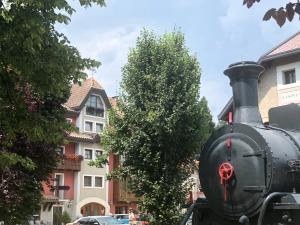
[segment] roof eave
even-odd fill
[[[67,136],[67,140],[71,142],[76,142],[91,143],[99,143],[100,141],[100,136],[98,135],[97,134],[94,138],[90,137],[92,138],[77,137],[71,136]]]
[[[233,108],[233,97],[231,97],[226,104],[219,114],[218,116],[218,120],[221,120],[226,121],[226,116],[227,118],[228,112],[230,112]]]
[[[286,57],[292,56],[300,53],[300,48],[295,49],[290,51],[287,51],[282,53],[269,56],[264,56],[259,59],[258,62],[260,64],[270,61],[283,58]]]
[[[299,34],[300,34],[300,31],[299,31],[293,35],[289,37],[285,40],[280,43],[276,46],[274,47],[270,50],[260,57],[260,59],[267,58],[269,57],[266,57],[276,49],[278,48],[289,41],[295,37]]]

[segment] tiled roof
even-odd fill
[[[84,81],[83,81],[81,85],[75,84],[72,86],[71,91],[71,95],[67,102],[66,103],[67,106],[71,108],[78,107],[79,107],[86,97],[89,92],[91,88],[99,89],[103,89],[103,87],[93,78],[89,78]]]
[[[100,141],[100,138],[98,134],[88,134],[84,133],[70,132],[67,137],[68,140],[72,141],[87,142],[91,143],[95,143]]]
[[[72,109],[65,104],[63,104],[63,106],[67,111],[68,112],[74,114],[72,113],[78,114],[79,112],[75,110]]]
[[[49,195],[43,195],[43,198],[42,198],[44,202],[56,202],[60,199],[58,197]]]
[[[300,32],[298,32],[271,50],[262,56],[259,60],[259,62],[265,61],[269,59],[272,59],[276,57],[280,57],[280,56],[292,54],[300,51]]]

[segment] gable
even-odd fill
[[[300,52],[300,32],[297,32],[297,33],[290,37],[286,40],[281,43],[277,46],[272,49],[262,56],[260,58],[258,61],[260,63],[283,57],[290,56],[296,54]]]
[[[108,98],[105,91],[99,83],[93,78],[90,78],[83,81],[81,85],[77,84],[72,85],[71,92],[71,94],[68,100],[65,104],[68,107],[74,110],[80,110],[85,104],[89,96],[92,94],[100,95],[104,102],[106,108],[111,108],[111,106]]]

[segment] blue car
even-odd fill
[[[129,223],[129,215],[127,214],[113,214],[115,215],[111,215],[119,221],[119,223],[128,225]]]

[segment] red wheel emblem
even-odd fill
[[[222,163],[219,168],[219,174],[221,182],[221,184],[223,184],[225,180],[226,181],[227,181],[232,178],[233,174],[233,166],[228,162],[224,162],[226,163]]]
[[[226,163],[222,163],[219,168],[220,183],[224,186],[224,200],[227,201],[227,183],[233,176],[233,170],[234,172],[233,166],[228,162],[224,162]]]

